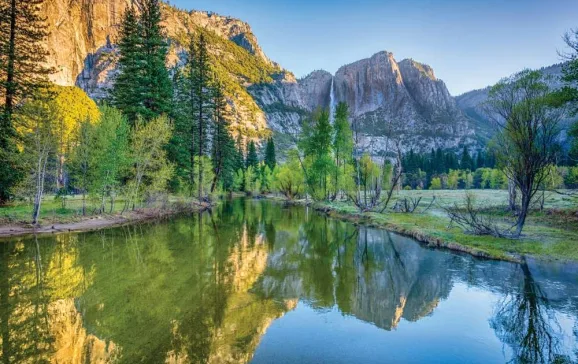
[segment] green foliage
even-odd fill
[[[214,180],[211,189],[212,193],[218,183],[225,191],[231,191],[233,186],[233,176],[236,169],[237,150],[233,139],[229,130],[229,123],[227,119],[226,106],[227,106],[223,88],[220,83],[216,83],[213,90],[213,107],[214,131],[212,141],[212,157]]]
[[[25,166],[21,165],[18,147],[20,136],[17,132],[17,124],[14,119],[18,106],[22,104],[22,100],[28,99],[47,88],[47,75],[52,71],[45,66],[48,53],[44,46],[47,35],[47,25],[45,20],[41,15],[44,0],[28,0],[26,1],[2,1],[0,9],[0,161],[0,204],[4,204],[12,197],[13,189],[25,176],[24,170]]]
[[[142,30],[142,47],[143,55],[142,59],[143,71],[141,83],[142,85],[142,100],[144,108],[144,112],[143,117],[148,120],[159,116],[168,114],[171,110],[172,94],[172,85],[165,65],[168,47],[164,32],[164,28],[161,24],[162,18],[160,4],[161,0],[144,0],[142,3],[141,18],[140,16],[141,27],[136,29]]]
[[[435,177],[431,179],[430,190],[441,190],[442,188],[441,180],[439,177]]]
[[[166,116],[161,116],[146,122],[139,116],[133,128],[130,140],[130,161],[132,165],[129,182],[127,185],[130,192],[129,204],[134,205],[142,201],[144,191],[149,195],[164,191],[167,183],[172,176],[173,171],[173,167],[167,160],[165,147],[171,136],[172,128]]]
[[[305,156],[305,166],[307,170],[306,178],[309,191],[314,199],[319,200],[327,199],[332,187],[335,164],[332,154],[333,130],[329,120],[329,114],[326,110],[322,110],[315,113],[312,118],[304,123],[299,144],[300,149],[302,149]]]
[[[353,135],[349,120],[349,112],[347,104],[341,101],[336,107],[334,121],[334,134],[332,144],[335,161],[334,186],[336,195],[341,190],[346,190],[351,187],[352,172],[350,167],[352,162],[354,145],[353,140]]]
[[[571,52],[565,55],[568,61],[564,69],[564,75],[563,79],[566,84],[564,88],[555,94],[555,101],[559,104],[569,104],[573,115],[578,115],[578,90],[576,86],[578,79],[578,29],[574,29],[564,34],[564,40]],[[575,121],[569,128],[568,135],[571,139],[571,144],[570,155],[574,158],[578,158],[578,121]]]
[[[258,167],[259,161],[256,149],[256,145],[255,145],[254,141],[250,141],[248,145],[247,155],[246,162],[245,164],[246,168],[253,167],[254,170]]]
[[[545,173],[546,177],[543,183],[543,189],[551,190],[565,187],[564,186],[564,179],[559,168],[555,165],[551,165],[547,167]]]
[[[210,158],[206,156],[200,157],[195,157],[192,177],[194,182],[190,185],[191,191],[201,191],[201,200],[212,197],[212,193],[211,189],[214,179],[214,173],[212,163]]]
[[[265,157],[264,161],[267,166],[268,166],[270,170],[274,170],[277,163],[276,158],[275,146],[274,141],[272,137],[271,137],[267,139],[267,141],[265,149]]]
[[[288,153],[288,157],[286,163],[276,168],[274,179],[274,189],[279,191],[291,200],[302,195],[305,191],[305,177],[299,161],[298,152],[296,149],[291,149]]]
[[[233,177],[233,186],[232,186],[234,191],[243,191],[244,189],[245,178],[244,175],[244,170],[242,169],[238,169],[235,173]]]
[[[90,175],[91,183],[91,194],[101,200],[100,209],[104,213],[104,204],[107,197],[114,201],[117,195],[121,193],[120,189],[122,181],[127,174],[131,162],[129,146],[129,142],[130,128],[126,119],[117,109],[106,106],[100,108],[101,116],[99,122],[95,124],[93,132],[92,148],[92,156],[90,157],[92,168]]]
[[[131,121],[136,120],[137,116],[144,114],[144,104],[142,96],[143,59],[142,48],[143,41],[142,36],[142,25],[134,7],[130,6],[125,11],[121,25],[118,44],[120,55],[118,62],[119,73],[115,81],[114,87],[112,91],[112,103],[116,107]]]
[[[474,162],[471,157],[467,146],[464,146],[462,152],[460,164],[460,168],[464,170],[473,170],[474,168]]]
[[[490,183],[490,188],[495,189],[506,189],[508,183],[506,175],[501,170],[497,169],[493,169],[491,170]]]
[[[271,170],[268,165],[263,165],[261,169],[261,174],[260,178],[261,186],[261,191],[265,193],[272,192],[274,188],[274,176],[276,172],[275,169]]]
[[[122,21],[119,40],[120,58],[118,62],[120,71],[112,91],[112,103],[121,110],[131,123],[135,123],[139,115],[148,120],[164,114],[170,113],[172,105],[172,86],[165,64],[167,53],[167,46],[161,21],[160,0],[144,0],[139,17],[133,5],[127,8]]]
[[[564,180],[565,184],[568,188],[578,188],[578,167],[569,167],[567,173],[567,174]]]
[[[253,195],[257,195],[261,193],[261,183],[260,179],[258,175],[258,166],[257,168],[251,165],[249,165],[244,173],[244,189],[247,194]]]

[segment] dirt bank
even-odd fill
[[[199,212],[210,208],[210,204],[200,204],[185,208],[181,207],[177,208],[159,209],[141,209],[124,214],[98,215],[84,218],[80,218],[76,221],[64,222],[60,222],[38,226],[34,226],[29,224],[17,223],[0,225],[0,238],[5,238],[17,236],[39,234],[53,234],[67,232],[79,232],[90,231],[120,226],[152,220],[160,219],[171,216],[184,213]]]

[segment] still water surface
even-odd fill
[[[43,238],[23,238],[0,243],[0,363],[78,362],[167,363],[242,363],[422,363],[576,362],[578,354],[578,271],[575,266],[529,262],[523,265],[480,260],[469,256],[424,248],[414,241],[385,231],[356,226],[324,217],[302,207],[286,207],[272,202],[237,199],[223,204],[213,212],[159,222],[81,234],[66,234]]]

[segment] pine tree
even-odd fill
[[[331,174],[335,165],[332,154],[333,133],[333,129],[329,119],[329,114],[327,110],[323,110],[314,114],[309,122],[306,121],[303,126],[299,146],[302,149],[306,159],[306,164],[310,165],[309,169],[306,174],[307,183],[314,198],[319,199],[325,199],[328,197],[327,190],[327,179]]]
[[[485,164],[484,155],[482,151],[477,152],[476,165],[475,167],[476,169],[483,168]]]
[[[129,122],[134,123],[139,115],[146,114],[143,95],[144,63],[143,54],[142,25],[136,12],[133,6],[126,8],[121,26],[118,45],[120,52],[120,57],[118,61],[119,73],[114,84],[112,91],[112,104],[122,112],[127,118]]]
[[[350,126],[348,118],[349,114],[348,105],[343,102],[339,102],[336,108],[334,120],[334,131],[333,144],[332,144],[336,168],[335,167],[334,180],[335,194],[333,198],[335,198],[343,186],[339,186],[340,175],[345,175],[347,166],[351,162],[353,155],[353,133]]]
[[[266,166],[268,166],[271,171],[273,171],[276,165],[276,155],[274,141],[272,137],[267,140],[265,151],[265,157],[264,161]]]
[[[243,138],[241,134],[239,133],[237,137],[236,143],[236,152],[237,150],[235,161],[235,171],[239,171],[239,170],[243,171],[245,168],[245,161],[243,147]]]
[[[191,161],[191,153],[192,145],[191,136],[194,135],[194,128],[192,128],[193,120],[191,117],[191,113],[188,109],[190,105],[189,101],[190,89],[188,86],[188,80],[181,68],[176,68],[173,78],[173,88],[174,92],[173,101],[173,108],[170,117],[174,125],[174,129],[167,150],[169,159],[176,164],[174,179],[170,182],[172,191],[182,191],[182,188],[188,184],[192,172]]]
[[[190,108],[192,116],[191,133],[191,163],[194,168],[194,159],[196,154],[199,165],[196,170],[204,171],[203,161],[203,157],[207,155],[208,145],[208,135],[211,119],[211,114],[213,110],[212,103],[213,98],[211,85],[212,75],[210,63],[205,36],[201,33],[198,40],[191,36],[189,51],[189,58],[187,66],[190,85]],[[199,200],[203,198],[203,173],[199,172],[197,177],[198,195]],[[194,184],[194,174],[191,174],[192,181]]]
[[[460,164],[460,168],[464,170],[472,170],[473,168],[473,161],[469,153],[468,147],[464,145],[463,149]]]
[[[229,123],[227,120],[227,103],[225,98],[223,85],[219,82],[214,85],[213,94],[213,109],[214,130],[212,142],[212,155],[213,171],[214,175],[211,187],[211,192],[213,192],[220,181],[225,190],[231,190],[233,183],[233,175],[235,171],[236,150],[234,141],[229,131]]]
[[[142,80],[143,104],[145,108],[145,119],[151,119],[170,112],[171,108],[172,90],[172,86],[166,66],[167,46],[161,20],[160,0],[144,0],[141,17],[142,41],[144,72]]]
[[[0,2],[0,97],[2,101],[0,116],[0,177],[0,204],[5,203],[10,197],[10,189],[24,176],[17,162],[16,133],[15,124],[13,119],[16,107],[22,100],[35,94],[47,86],[47,77],[52,70],[44,66],[47,54],[43,44],[47,36],[47,27],[45,19],[41,17],[40,12],[45,0],[10,1],[4,0]]]
[[[172,84],[165,64],[167,52],[167,45],[161,24],[160,0],[145,0],[142,4],[141,17],[137,15],[136,10],[131,6],[125,12],[121,27],[119,45],[120,53],[119,66],[120,72],[115,83],[112,93],[112,101],[115,106],[120,109],[133,125],[139,115],[148,120],[170,112],[172,104]]]
[[[250,167],[251,165],[254,169],[258,166],[259,162],[255,144],[253,141],[250,141],[248,145],[246,163],[246,168]]]

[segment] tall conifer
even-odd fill
[[[47,77],[52,70],[44,66],[48,53],[44,46],[44,42],[48,34],[45,19],[40,14],[44,0],[1,0],[0,5],[0,96],[1,100],[0,121],[0,182],[0,204],[4,203],[10,198],[10,190],[19,180],[22,174],[17,162],[16,131],[13,120],[16,109],[21,100],[31,96],[47,85]]]
[[[272,137],[269,137],[267,141],[265,151],[265,157],[264,161],[266,165],[270,168],[271,172],[275,168],[276,164],[276,155],[274,141]]]
[[[126,8],[121,25],[120,34],[118,45],[120,52],[120,57],[118,61],[119,73],[115,81],[114,87],[112,91],[112,104],[123,113],[131,123],[134,123],[139,115],[145,114],[144,100],[142,95],[144,86],[142,82],[144,75],[144,63],[142,47],[143,47],[141,23],[134,7]]]
[[[161,24],[162,16],[161,18],[160,0],[145,0],[143,4],[143,8],[141,16],[142,44],[144,69],[142,93],[145,110],[144,118],[150,119],[170,112],[171,108],[172,86],[166,66],[166,60],[168,44],[165,38],[164,29]]]

